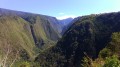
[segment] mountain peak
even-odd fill
[[[63,20],[69,18],[75,19],[74,18],[78,16],[72,15],[67,15],[63,16],[55,17],[59,20]]]

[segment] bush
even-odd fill
[[[20,62],[16,62],[13,66],[14,67],[31,67],[30,63],[26,61],[18,61]]]
[[[106,58],[105,62],[104,67],[120,67],[120,61],[119,61],[117,56],[114,55],[114,56]]]
[[[111,50],[107,48],[104,48],[104,49],[100,51],[99,56],[104,59],[107,57],[109,57],[111,54]]]

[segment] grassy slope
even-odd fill
[[[50,31],[49,30],[45,30],[44,27],[46,27],[42,25],[46,22],[41,21],[40,17],[38,16],[36,19],[35,24],[32,24],[33,28],[37,41],[37,43],[36,43],[38,46],[39,47],[42,49],[46,49],[47,47],[51,47],[49,46],[55,44],[53,43],[52,42],[55,42],[51,40],[49,40],[51,39],[47,36],[46,31]],[[41,48],[40,46],[41,46],[40,42],[41,43],[42,40],[44,43]],[[49,42],[50,42],[52,43],[50,45]],[[46,25],[47,25],[47,24],[46,23]],[[49,34],[50,34],[50,33],[49,32]]]
[[[48,17],[41,15],[34,14],[21,12],[8,10],[0,9],[0,64],[1,62],[5,57],[6,56],[8,57],[7,59],[7,63],[11,63],[16,56],[18,50],[19,52],[17,59],[27,59],[34,60],[34,59],[37,55],[39,51],[40,53],[39,48],[43,49],[42,50],[42,51],[47,49],[52,46],[55,45],[55,44],[60,37],[60,34],[55,30],[53,28],[50,24],[52,20],[50,21],[49,22]],[[8,53],[8,56],[7,55],[8,50],[12,50]],[[32,26],[32,30],[31,28]],[[34,37],[33,35],[34,33]]]
[[[35,42],[38,47],[42,49],[48,48],[56,43],[59,38],[61,37],[60,33],[53,28],[52,24],[53,22],[51,21],[57,22],[53,20],[56,20],[56,18],[48,16],[36,14],[27,13],[21,12],[12,12],[14,11],[11,12],[8,14],[13,13],[16,15],[21,17],[25,20],[28,21],[33,28],[33,30],[35,37]],[[51,18],[53,19],[48,19]],[[56,27],[55,25],[54,27]]]
[[[6,54],[6,51],[9,47],[12,51],[10,55],[12,55],[13,52],[13,56],[10,57],[14,58],[14,52],[16,55],[16,51],[20,50],[20,51],[24,49],[29,55],[31,59],[34,57],[35,53],[34,49],[36,48],[36,47],[33,40],[30,29],[28,22],[27,22],[21,18],[20,17],[12,16],[4,16],[0,17],[0,45],[1,53]]]

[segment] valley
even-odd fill
[[[11,10],[0,8],[0,66],[5,67],[109,67],[110,64],[116,67],[120,65],[120,59],[119,61],[120,55],[119,56],[120,50],[120,12],[116,12],[97,14],[93,14],[84,16],[80,16],[73,19],[74,18],[69,18],[61,20],[57,19],[54,17],[38,14],[31,13],[18,11]]]

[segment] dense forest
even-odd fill
[[[120,12],[116,12],[118,13],[112,13],[98,14],[94,14],[86,16],[83,16],[78,19],[64,34],[63,36],[58,42],[55,46],[42,53],[37,57],[35,61],[40,63],[42,67],[116,67],[120,66],[119,56],[119,52],[120,48],[119,48],[120,30]]]

